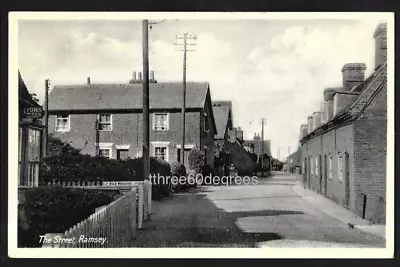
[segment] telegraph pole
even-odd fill
[[[183,33],[182,35],[179,35],[175,37],[175,41],[174,45],[177,45],[178,47],[175,51],[182,51],[184,52],[183,59],[183,83],[182,104],[182,135],[180,156],[181,160],[180,162],[183,164],[185,163],[184,153],[185,149],[185,118],[186,96],[186,65],[187,51],[196,51],[187,49],[187,46],[193,45],[194,46],[196,44],[191,44],[186,41],[191,40],[195,40],[198,38],[194,35],[191,35],[187,33]]]
[[[266,120],[267,119],[263,118],[261,120],[261,127],[262,125],[261,134],[261,176],[263,176],[264,170],[264,124],[266,124]]]
[[[149,71],[148,38],[148,29],[149,25],[148,20],[142,20],[142,38],[143,60],[143,145],[142,149],[143,163],[143,168],[144,180],[149,180],[150,170],[150,159],[149,148],[150,144],[149,139],[149,130],[150,132],[149,125]]]
[[[42,143],[43,148],[42,153],[43,157],[46,157],[48,153],[48,120],[49,116],[48,111],[48,95],[50,83],[49,79],[46,79],[45,82],[45,97],[44,106],[45,110],[44,119],[44,125],[45,125],[43,137],[43,145]]]

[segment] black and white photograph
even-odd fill
[[[394,13],[234,13],[54,12],[9,12],[9,104],[8,251],[10,257],[167,258],[229,257],[276,258],[305,257],[392,258],[394,251]]]

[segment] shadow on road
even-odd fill
[[[138,237],[133,242],[132,247],[255,247],[257,242],[277,240],[283,237],[276,233],[246,233],[237,227],[235,223],[238,218],[264,216],[275,216],[291,214],[303,214],[302,212],[286,210],[268,210],[237,212],[227,212],[216,207],[213,202],[206,198],[206,194],[198,193],[202,188],[191,188],[188,193],[177,194],[172,197],[153,202],[153,214],[150,221],[146,221],[143,228],[139,233]]]

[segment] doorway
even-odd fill
[[[323,173],[324,177],[324,194],[326,197],[327,193],[327,174],[328,176],[327,160],[328,160],[326,154],[324,157],[324,175]]]
[[[191,149],[185,148],[184,153],[184,163],[185,167],[188,167],[189,165],[188,160],[188,156]],[[179,147],[177,150],[177,161],[180,162],[181,162],[181,150]]]
[[[349,156],[348,152],[345,152],[345,173],[344,171],[345,177],[344,176],[345,182],[345,198],[346,208],[348,208],[349,210],[350,202],[350,184],[349,179],[350,181],[349,172]]]

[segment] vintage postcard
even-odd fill
[[[9,17],[9,186],[8,242],[10,257],[82,258],[392,258],[394,251],[394,13],[242,13],[10,12]]]

